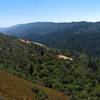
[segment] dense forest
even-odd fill
[[[99,46],[100,40],[100,32],[89,32],[84,30],[78,29],[64,29],[66,30],[56,32],[45,36],[42,37],[44,38],[39,38],[37,41],[42,43],[50,47],[56,48],[67,51],[76,52],[90,53],[92,55],[100,56],[100,44]]]
[[[38,84],[51,88],[55,89],[69,96],[71,100],[99,100],[100,98],[100,58],[98,57],[93,56],[89,53],[85,52],[76,52],[64,51],[57,49],[52,48],[48,48],[48,47],[43,45],[39,45],[27,40],[24,40],[9,36],[5,36],[1,34],[0,35],[0,68],[13,74],[19,77],[32,82]],[[68,59],[59,58],[59,56],[57,55],[62,55],[66,57],[72,58],[72,60]],[[46,100],[46,97],[45,99],[42,100]]]

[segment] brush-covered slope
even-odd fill
[[[43,86],[34,84],[30,82],[24,80],[13,75],[8,73],[8,72],[5,71],[0,69],[0,100],[44,100],[43,97],[43,95],[46,99],[47,100],[47,99],[52,100],[59,100],[57,99],[64,100],[69,100],[68,97],[59,92],[58,92],[55,90],[44,87]],[[39,96],[39,92],[41,93],[40,98]]]
[[[30,41],[19,39],[13,37],[5,36],[1,34],[0,35],[0,67],[5,70],[17,76],[26,80],[29,80],[34,83],[39,84],[43,86],[55,89],[64,93],[64,94],[69,96],[71,100],[88,100],[88,98],[91,100],[99,100],[100,98],[100,59],[97,57],[95,58],[85,53],[80,53],[77,55],[72,54],[74,53],[66,52],[62,52],[59,50],[52,49],[47,47],[46,46],[35,43],[33,43]],[[46,94],[42,92],[43,100],[46,100],[43,98],[47,98]],[[37,92],[37,89],[33,89],[33,91]],[[41,92],[40,92],[38,94],[41,98]]]

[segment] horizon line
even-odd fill
[[[7,28],[19,25],[22,25],[35,23],[53,23],[57,24],[55,23],[59,24],[63,23],[61,24],[66,23],[78,23],[83,22],[92,23],[96,23],[100,22],[100,20],[96,21],[86,21],[82,20],[84,21],[58,21],[60,22],[54,21],[40,21],[28,22],[18,23],[11,25],[1,27],[3,26],[0,26],[0,28]]]

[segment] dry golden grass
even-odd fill
[[[0,69],[0,98],[3,97],[4,97],[4,100],[36,100],[35,97],[36,94],[32,91],[32,89],[34,86],[38,88],[46,93],[47,93],[47,94],[49,98],[49,100],[69,100],[68,97],[59,92],[55,90],[51,89],[35,84],[32,83],[25,80],[24,80],[12,75],[13,74],[9,74],[9,73],[4,71]]]

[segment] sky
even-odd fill
[[[27,23],[34,22],[64,22],[81,21],[90,21],[94,22],[96,21],[100,21],[100,0],[0,0],[0,27],[6,27],[11,26],[17,24]]]

